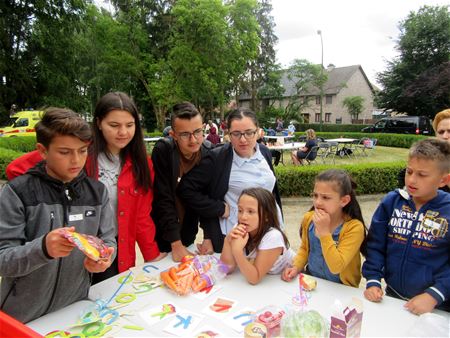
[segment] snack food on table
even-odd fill
[[[102,259],[108,258],[109,253],[107,247],[101,239],[95,236],[82,234],[75,232],[70,231],[66,229],[61,229],[62,236],[66,238],[72,243],[76,245],[86,256],[95,261]]]
[[[179,264],[160,273],[161,280],[171,289],[180,295],[185,295],[191,292],[198,292],[212,286],[220,279],[226,276],[229,267],[213,255],[202,255],[200,256],[185,256]]]
[[[317,286],[317,281],[312,277],[307,275],[301,274],[300,279],[300,284],[303,289],[310,291],[314,290]]]

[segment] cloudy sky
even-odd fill
[[[355,0],[272,0],[273,9],[272,13],[276,24],[275,32],[279,39],[276,49],[278,62],[287,67],[295,59],[305,59],[313,63],[321,64],[321,46],[320,37],[317,33],[318,29],[322,31],[324,51],[324,65],[326,66],[331,63],[338,67],[360,64],[371,81],[375,83],[376,73],[385,70],[385,60],[392,60],[396,54],[395,47],[399,34],[398,24],[407,17],[411,11],[417,12],[424,5],[446,5],[449,1],[437,0],[379,0],[375,1]]]

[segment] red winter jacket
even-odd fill
[[[158,247],[154,239],[155,235],[155,225],[150,215],[153,198],[153,191],[151,188],[146,194],[142,190],[135,187],[132,169],[131,161],[128,157],[119,176],[117,185],[118,199],[117,213],[118,221],[118,238],[117,242],[118,250],[118,264],[119,272],[123,272],[135,265],[136,255],[135,245],[137,241],[145,261],[151,260],[159,255]],[[35,150],[16,159],[9,164],[6,170],[7,176],[9,180],[14,178],[23,174],[37,163],[43,159],[37,150]],[[152,183],[154,179],[154,174],[153,165],[150,158],[148,158],[151,179]],[[86,166],[89,169],[89,157]]]

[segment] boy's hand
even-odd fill
[[[210,239],[204,239],[202,243],[197,243],[197,253],[201,255],[209,255],[214,253],[212,242]]]
[[[178,262],[181,261],[182,258],[188,255],[194,256],[194,253],[191,252],[187,250],[187,248],[182,244],[181,240],[179,240],[172,243],[171,242],[172,254],[172,258],[174,262]]]
[[[284,269],[281,276],[281,279],[288,282],[292,280],[294,277],[298,275],[299,271],[296,267],[288,267]]]
[[[373,286],[368,288],[364,291],[364,295],[367,300],[374,302],[379,302],[381,301],[383,296],[383,292],[381,288],[377,286]]]
[[[407,302],[404,306],[405,308],[414,314],[419,315],[430,312],[434,309],[437,304],[437,302],[432,296],[427,293],[423,293],[414,297]]]
[[[61,228],[59,228],[49,232],[46,236],[45,241],[45,245],[49,256],[54,258],[67,257],[76,246],[76,245],[72,243],[61,234]],[[65,229],[72,232],[76,230],[73,226]]]
[[[108,247],[108,258],[101,259],[97,261],[92,260],[88,257],[85,258],[84,262],[84,266],[86,270],[92,273],[96,273],[103,272],[112,265],[112,261],[111,259],[114,252],[114,247]]]
[[[328,214],[324,211],[320,209],[315,209],[313,216],[313,221],[315,226],[316,232],[316,234],[320,237],[331,234],[330,229],[330,221],[331,223],[330,215]]]

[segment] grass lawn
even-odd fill
[[[358,155],[349,157],[345,156],[342,158],[338,156],[335,156],[335,165],[330,158],[326,159],[325,164],[328,164],[332,167],[339,165],[369,163],[395,162],[404,160],[406,161],[409,149],[403,148],[399,148],[376,146],[369,154],[369,156],[360,156]],[[290,151],[285,151],[283,155],[285,167],[293,166]],[[323,164],[322,159],[317,158],[311,165],[319,164]]]

